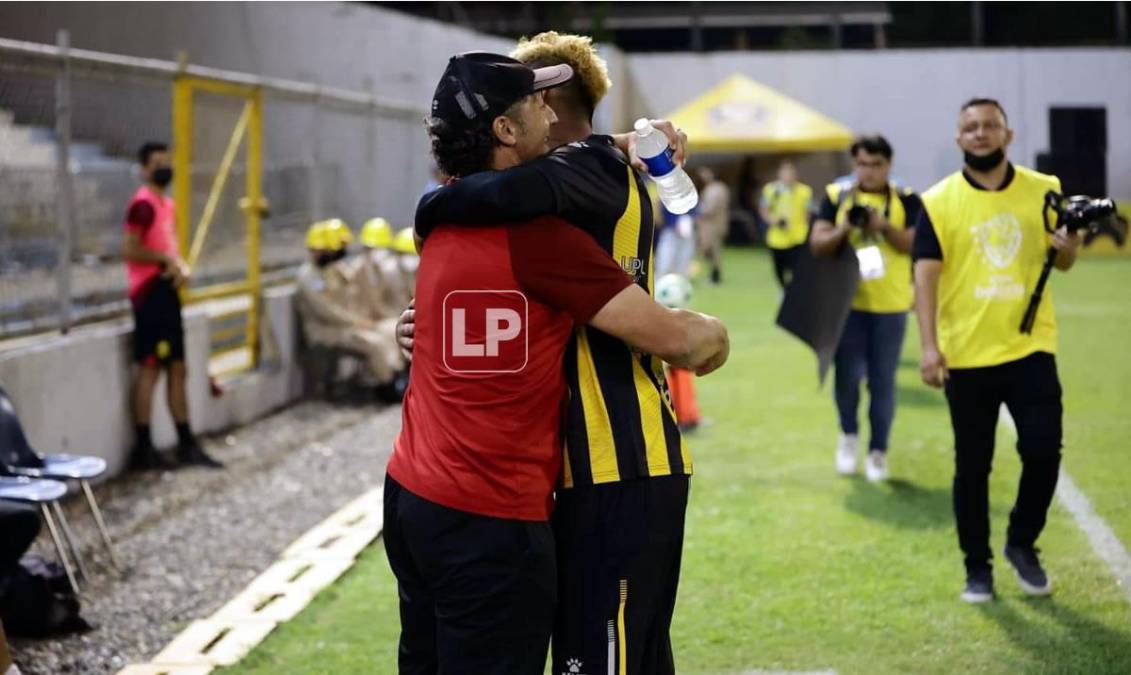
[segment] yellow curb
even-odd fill
[[[132,664],[119,671],[117,675],[207,675],[214,667],[234,665],[265,639],[276,626],[291,619],[307,606],[319,592],[334,582],[353,565],[358,554],[380,534],[383,523],[383,487],[378,487],[359,496],[297,539],[284,552],[279,560],[257,577],[243,590],[207,619],[193,622],[147,664]]]
[[[276,624],[269,621],[234,622],[210,619],[194,622],[154,658],[154,663],[165,664],[223,666],[235,664],[272,631]]]

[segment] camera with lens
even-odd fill
[[[1045,195],[1042,213],[1045,230],[1051,234],[1061,227],[1065,227],[1069,233],[1075,233],[1085,229],[1089,235],[1096,235],[1101,232],[1110,233],[1119,245],[1123,245],[1124,233],[1113,227],[1111,222],[1116,212],[1115,203],[1110,199],[1079,195],[1066,197],[1050,189]],[[1056,247],[1050,247],[1047,252],[1044,264],[1022,320],[1020,329],[1023,334],[1031,334],[1035,319],[1050,272],[1058,256]],[[1055,226],[1049,223],[1049,214],[1050,210],[1056,214]]]
[[[1100,223],[1116,212],[1115,203],[1110,199],[1101,199],[1080,195],[1063,198],[1055,207],[1058,215],[1058,226],[1064,226],[1071,232],[1099,227]]]
[[[852,226],[861,229],[866,229],[871,220],[871,215],[872,211],[869,207],[857,204],[850,207],[846,214],[847,222]]]

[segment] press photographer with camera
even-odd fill
[[[771,252],[775,275],[780,287],[785,288],[792,279],[798,253],[808,240],[812,195],[812,188],[799,181],[797,169],[791,161],[783,161],[779,166],[776,180],[764,185],[759,205],[759,215],[766,225],[765,242]]]
[[[1016,571],[1022,589],[1029,595],[1048,595],[1052,589],[1034,546],[1043,528],[1058,476],[1062,435],[1062,396],[1055,359],[1057,325],[1051,296],[1037,297],[1029,332],[1021,324],[1042,274],[1043,261],[1065,272],[1074,265],[1080,240],[1077,227],[1052,228],[1046,224],[1052,206],[1059,225],[1065,222],[1058,178],[1009,163],[1005,153],[1013,137],[1004,108],[994,99],[975,98],[961,106],[956,142],[964,157],[964,168],[940,181],[923,195],[925,210],[917,226],[913,249],[917,310],[922,346],[921,374],[927,385],[945,388],[955,438],[956,468],[952,494],[960,547],[964,554],[967,579],[960,599],[974,604],[994,598],[989,532],[988,484],[1000,406],[1004,403],[1016,424],[1022,471],[1016,501],[1011,513],[1004,555]],[[1098,214],[1083,209],[1075,222]]]
[[[827,186],[813,228],[810,245],[815,256],[834,256],[846,245],[853,247],[860,266],[860,279],[835,357],[835,397],[841,431],[837,446],[836,464],[839,474],[855,474],[859,444],[857,412],[859,405],[861,380],[867,378],[870,397],[869,416],[871,435],[864,469],[869,481],[885,480],[888,475],[887,455],[889,436],[896,408],[895,377],[905,333],[907,317],[913,301],[910,251],[916,222],[922,209],[921,199],[910,190],[896,187],[890,180],[893,150],[883,135],[857,137],[850,150],[854,166],[854,181],[848,184],[836,183]]]

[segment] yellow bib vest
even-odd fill
[[[898,313],[910,311],[913,303],[912,268],[910,256],[897,250],[881,234],[874,239],[866,239],[860,229],[852,226],[848,235],[848,242],[856,250],[873,245],[878,247],[883,259],[885,274],[880,278],[860,281],[852,305],[853,310],[877,313]],[[864,192],[839,184],[831,184],[825,188],[830,201],[838,206],[834,224],[847,221],[847,211],[854,205],[867,206],[885,215],[893,227],[901,229],[915,225],[907,222],[906,212],[900,197],[901,189],[890,186],[886,194]]]
[[[779,250],[790,248],[804,244],[808,237],[812,190],[807,184],[796,183],[791,187],[776,181],[764,186],[762,192],[762,202],[771,217],[766,234],[766,243],[769,248]],[[784,220],[785,226],[779,225]]]
[[[1043,223],[1044,196],[1048,190],[1061,191],[1058,178],[1016,166],[1014,178],[1004,190],[994,191],[975,189],[959,171],[945,178],[922,195],[926,211],[932,223],[943,255],[938,292],[938,334],[940,349],[950,368],[986,367],[1017,360],[1039,351],[1055,354],[1057,330],[1051,290],[1046,288],[1031,334],[1022,334],[1019,329],[1029,298],[1039,276],[1051,238]]]

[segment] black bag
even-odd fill
[[[77,632],[86,632],[92,628],[80,615],[80,603],[70,587],[64,571],[56,564],[44,560],[37,555],[26,556],[0,579],[0,617],[9,635],[36,638],[54,637]]]

